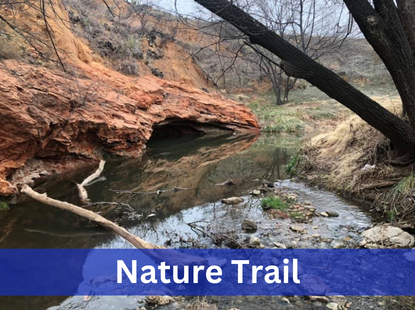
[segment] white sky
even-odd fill
[[[193,13],[197,11],[200,6],[196,4],[197,3],[192,0],[177,0],[177,7],[179,12],[184,15]],[[160,1],[155,1],[156,5],[168,11],[173,11],[176,9],[175,8],[174,4],[175,0],[158,0]]]

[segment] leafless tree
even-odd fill
[[[386,0],[343,0],[352,16],[367,40],[382,60],[391,75],[402,100],[403,107],[407,114],[408,121],[392,113],[345,81],[332,71],[317,62],[312,58],[270,29],[242,8],[226,0],[194,0],[204,7],[227,21],[243,33],[248,36],[250,43],[264,48],[282,59],[281,66],[286,73],[291,76],[304,79],[353,111],[369,124],[385,135],[391,142],[396,149],[399,157],[395,162],[403,165],[411,163],[415,160],[415,89],[412,84],[415,79],[415,52],[411,45],[414,34],[413,25],[415,21],[414,7],[413,2]],[[401,19],[400,15],[408,17]]]

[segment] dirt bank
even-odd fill
[[[413,165],[402,167],[391,165],[390,162],[394,155],[394,151],[389,142],[384,136],[356,116],[351,116],[349,119],[339,124],[335,130],[317,136],[304,146],[300,156],[295,160],[299,162],[300,172],[300,177],[312,184],[321,186],[355,199],[361,199],[373,203],[374,208],[384,213],[387,220],[399,225],[413,227],[414,189]],[[397,114],[401,113],[401,101],[397,98],[375,98],[391,111]]]

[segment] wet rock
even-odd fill
[[[146,300],[145,300],[147,304],[156,305],[163,306],[161,305],[166,305],[172,302],[173,300],[173,298],[169,296],[158,296],[148,295],[150,296],[146,296]]]
[[[290,300],[288,298],[284,297],[282,297],[281,300],[282,301],[288,304],[290,304]]]
[[[299,226],[290,226],[290,229],[295,232],[301,233],[305,233],[306,231],[303,227]]]
[[[369,248],[373,248],[373,246],[382,247],[411,247],[414,245],[415,241],[414,237],[408,233],[397,227],[391,226],[384,225],[380,226],[377,226],[367,230],[362,233],[364,240],[361,244],[365,247]]]
[[[222,203],[232,205],[236,205],[243,202],[244,201],[243,198],[237,197],[229,197],[231,198],[226,198],[221,200]]]
[[[255,196],[259,196],[261,193],[261,191],[259,190],[253,190],[251,193],[251,195]]]
[[[251,219],[244,219],[243,223],[242,224],[242,229],[247,232],[250,233],[252,233],[258,230],[256,229],[258,228],[256,222],[255,222]]]
[[[326,212],[321,212],[320,215],[324,217],[329,217],[329,214]]]
[[[329,303],[325,306],[329,309],[333,310],[337,310],[339,305],[337,303],[331,302]]]
[[[346,246],[343,243],[335,240],[333,242],[332,240],[331,246],[332,248],[337,249],[343,248]]]
[[[286,245],[278,242],[275,242],[273,243],[275,247],[283,249],[285,249],[288,247]]]
[[[306,209],[312,212],[315,212],[316,208],[315,207],[306,205],[305,208]]]
[[[338,213],[334,211],[327,211],[324,213],[327,213],[328,217],[339,217],[339,213]]]
[[[343,238],[342,241],[347,242],[351,242],[353,239],[349,236],[347,236]]]
[[[323,296],[308,296],[308,298],[309,300],[314,302],[316,301],[327,304],[328,302],[329,304],[329,299],[327,297]]]
[[[250,240],[249,238],[249,244],[254,247],[261,247],[263,246],[259,238],[254,236],[251,236]]]

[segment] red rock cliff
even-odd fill
[[[31,159],[50,159],[75,158],[98,159],[106,152],[129,157],[140,156],[155,127],[160,124],[182,121],[228,129],[234,131],[259,131],[259,126],[254,115],[243,105],[225,99],[219,95],[210,94],[180,82],[171,82],[148,75],[140,77],[127,76],[105,67],[88,47],[87,43],[72,32],[69,26],[63,24],[68,15],[64,7],[57,1],[53,1],[55,5],[54,9],[63,19],[50,19],[49,24],[62,57],[70,74],[51,66],[33,65],[23,60],[5,60],[0,63],[0,195],[13,195],[18,188],[9,180],[16,170],[23,167]],[[38,17],[39,13],[30,8],[20,11],[8,12],[7,8],[2,10],[2,15],[13,14],[14,21],[22,29],[44,35],[44,26]],[[3,25],[4,31],[12,31]]]

